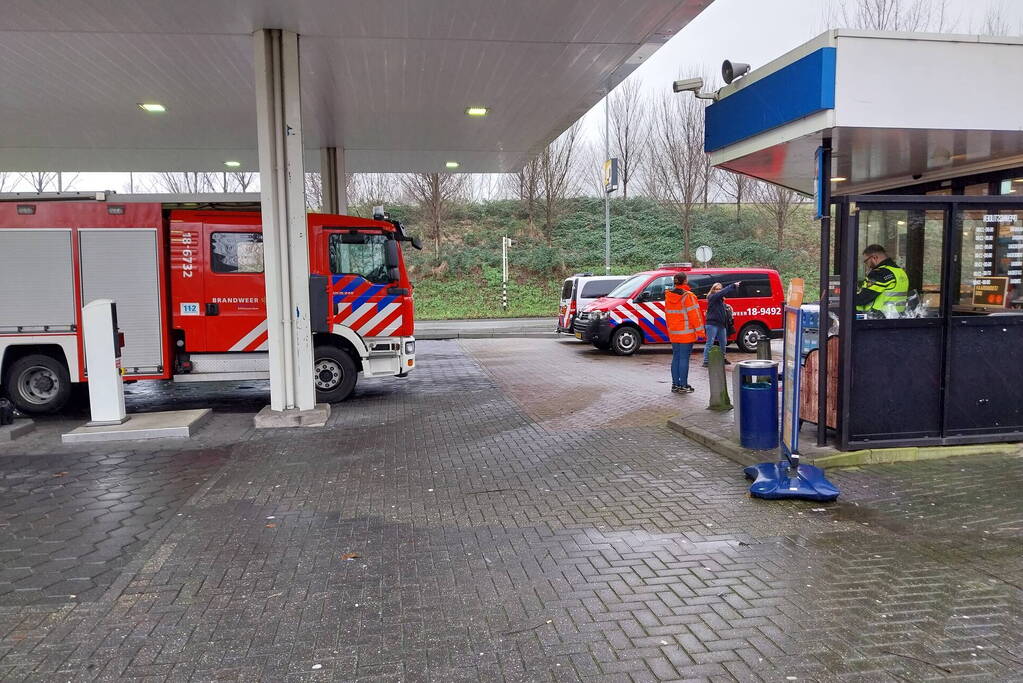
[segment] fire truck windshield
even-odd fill
[[[627,298],[632,294],[644,283],[649,276],[644,274],[631,277],[619,285],[607,295],[610,298]]]
[[[370,282],[383,284],[390,282],[386,260],[385,246],[388,238],[383,235],[366,235],[364,243],[346,243],[343,239],[343,234],[330,234],[329,246],[330,266],[332,274],[339,274],[360,275]]]

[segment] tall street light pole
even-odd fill
[[[609,275],[611,270],[610,263],[610,202],[608,189],[605,187],[605,257],[605,273]],[[605,91],[605,121],[604,140],[605,162],[610,159],[609,128],[609,87]]]

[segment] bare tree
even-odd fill
[[[57,172],[50,172],[39,171],[35,172],[30,172],[20,173],[19,176],[22,181],[29,184],[35,192],[40,193],[46,192],[50,188],[56,186],[57,176]]]
[[[603,141],[594,141],[582,146],[579,152],[579,162],[576,166],[577,177],[573,182],[584,194],[603,198],[605,190],[603,164],[605,163]]]
[[[754,183],[750,192],[752,204],[761,215],[771,223],[774,229],[776,238],[776,266],[781,268],[784,245],[784,232],[790,221],[804,200],[803,196],[792,190],[776,185],[765,183]]]
[[[693,207],[704,195],[706,180],[706,155],[704,151],[704,107],[703,100],[666,94],[657,103],[654,114],[651,174],[654,178],[655,194],[673,210],[681,226],[683,246],[682,255],[685,261],[691,260],[691,233],[693,225]]]
[[[360,204],[381,205],[398,200],[402,192],[402,183],[396,174],[370,173],[359,173],[353,175],[352,181],[349,187],[349,205]]]
[[[577,143],[581,124],[577,122],[558,138],[548,145],[537,157],[537,194],[544,219],[542,231],[548,245],[552,244],[554,226],[565,205],[565,199],[575,191],[573,180],[575,176],[574,170],[578,154]]]
[[[619,178],[622,190],[622,199],[628,199],[628,185],[641,170],[646,158],[649,144],[648,123],[649,112],[645,101],[640,97],[640,81],[627,79],[609,95],[610,143],[612,156],[619,159]]]
[[[1016,32],[1011,25],[1006,8],[1002,3],[989,5],[986,11],[981,24],[980,33],[993,36],[1009,36]]]
[[[216,173],[204,172],[159,172],[151,180],[151,189],[156,192],[162,192],[180,194],[193,194],[216,191],[217,187],[220,183],[215,182]]]
[[[322,177],[320,173],[305,173],[304,178],[304,188],[305,206],[308,211],[316,212],[320,211],[323,205],[323,198]]]
[[[709,155],[705,154],[702,160],[702,165],[703,207],[707,209],[711,196],[712,189],[716,187],[720,172],[712,163]]]
[[[465,188],[468,176],[461,174],[417,173],[402,174],[400,181],[404,190],[417,205],[427,220],[430,234],[434,242],[435,252],[439,257],[442,235],[442,228],[453,201],[461,195]]]
[[[14,173],[4,172],[0,172],[0,192],[10,191],[14,191],[17,184],[18,180]]]
[[[913,32],[922,31],[945,32],[954,30],[959,18],[953,18],[949,9],[949,0],[840,0],[836,2],[832,0],[826,7],[825,19],[829,26],[836,26],[883,31],[896,31]]]
[[[226,174],[225,188],[225,192],[231,191],[236,192],[249,192],[251,187],[254,192],[258,181],[258,174],[253,172],[230,172]]]
[[[748,199],[753,186],[755,182],[752,178],[743,174],[725,171],[722,176],[722,190],[730,197],[735,200],[736,208],[736,221],[740,221],[742,203],[744,199]]]
[[[532,229],[535,225],[535,219],[539,190],[539,163],[538,158],[534,158],[529,161],[516,173],[509,176],[508,182],[510,186],[509,193],[520,201],[526,216],[528,225]]]

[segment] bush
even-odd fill
[[[554,229],[550,245],[535,226],[531,227],[520,201],[505,200],[463,204],[455,207],[442,232],[442,246],[439,256],[428,243],[423,252],[404,251],[415,281],[417,314],[420,319],[441,318],[543,315],[556,315],[561,281],[566,274],[589,271],[600,274],[604,269],[604,205],[600,198],[569,199]],[[737,218],[734,204],[694,208],[691,248],[706,244],[714,250],[713,267],[779,267],[785,281],[792,277],[804,277],[811,292],[816,288],[819,255],[818,224],[811,220],[811,208],[799,211],[787,230],[785,249],[778,254],[773,230],[755,210],[745,206]],[[673,212],[654,200],[642,197],[611,202],[612,273],[629,274],[655,267],[658,263],[682,260],[683,233]],[[506,235],[516,241],[510,252],[509,312],[501,312],[501,238]],[[398,205],[389,207],[392,217],[401,217],[411,233],[423,237],[414,208]]]

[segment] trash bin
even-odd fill
[[[738,363],[737,372],[737,384],[736,421],[738,425],[740,444],[745,448],[757,450],[769,450],[777,448],[779,443],[778,390],[778,365],[777,361],[759,360],[746,360]]]

